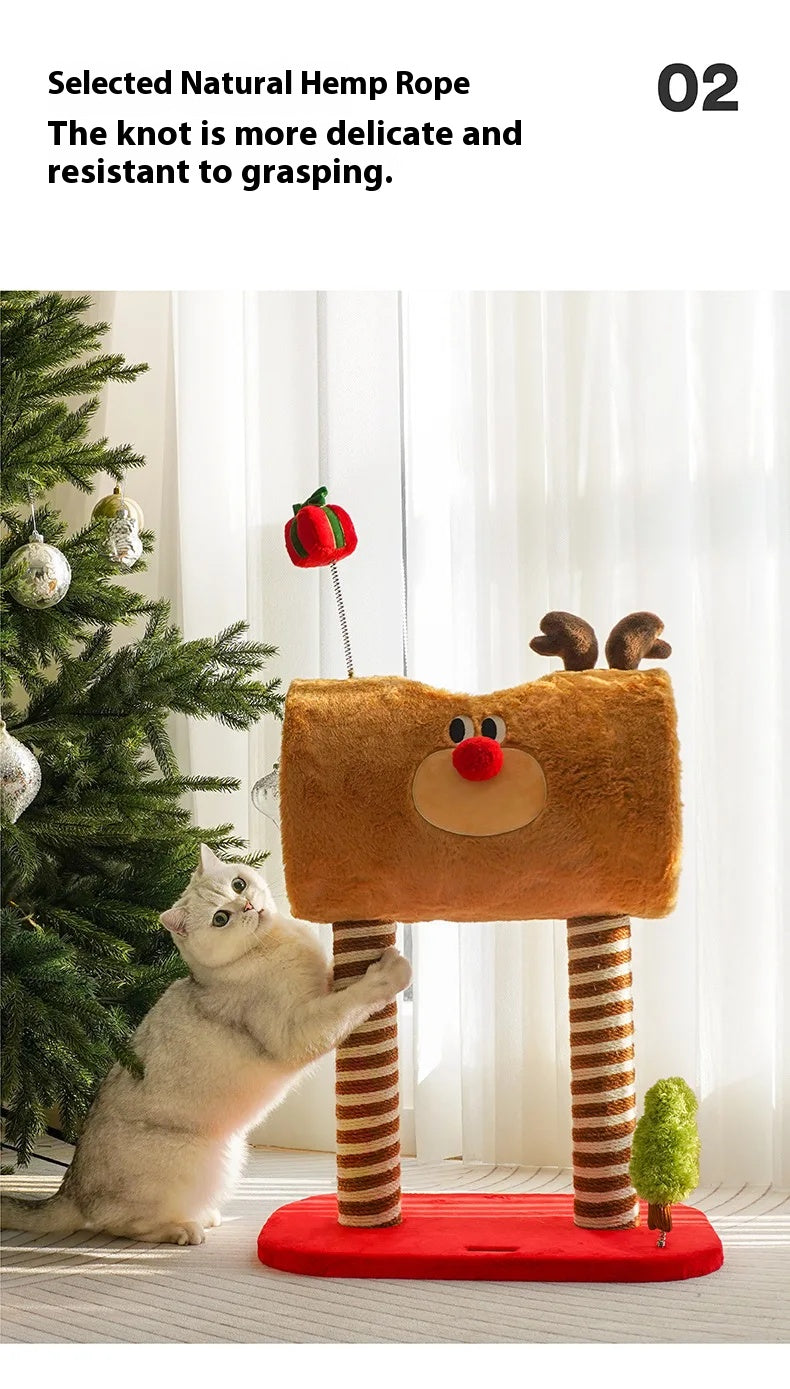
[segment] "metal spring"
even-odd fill
[[[354,673],[349,633],[342,594],[340,586],[336,563],[331,563],[332,580],[338,609],[348,677],[353,677]]]

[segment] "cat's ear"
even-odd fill
[[[187,914],[182,907],[172,907],[161,914],[159,919],[161,924],[174,935],[186,935],[186,926]]]
[[[224,870],[227,866],[216,855],[210,847],[205,844],[201,844],[200,849],[200,859],[196,871],[198,875],[215,873]]]

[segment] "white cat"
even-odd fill
[[[143,1020],[131,1041],[146,1070],[142,1080],[116,1064],[102,1085],[87,1118],[70,1167],[57,1194],[43,1201],[5,1199],[1,1227],[62,1235],[84,1229],[156,1243],[197,1244],[205,1240],[205,1229],[220,1223],[219,1206],[235,1184],[245,1156],[245,1134],[279,1103],[305,1066],[332,1049],[367,1018],[393,1000],[410,982],[411,965],[392,947],[359,980],[333,994],[330,965],[308,926],[280,916],[263,876],[246,865],[224,863],[202,845],[200,862],[180,900],[160,917],[190,969],[190,977],[172,984]]]

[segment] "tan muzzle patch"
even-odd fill
[[[412,782],[413,803],[421,817],[433,826],[455,834],[469,836],[492,836],[516,830],[534,821],[546,805],[546,781],[539,763],[529,754],[518,749],[504,747],[502,768],[495,776],[483,781],[469,781],[454,767],[452,749],[439,750],[428,755],[419,765]]]

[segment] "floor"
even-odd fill
[[[654,1285],[611,1285],[370,1281],[306,1278],[266,1269],[256,1260],[256,1234],[269,1213],[281,1204],[309,1194],[333,1191],[334,1163],[330,1155],[254,1149],[238,1195],[227,1207],[222,1228],[209,1232],[207,1244],[196,1248],[154,1247],[97,1237],[82,1243],[77,1235],[61,1240],[6,1234],[3,1238],[2,1340],[6,1343],[454,1343],[785,1343],[790,1341],[790,1193],[752,1188],[698,1190],[690,1200],[707,1214],[725,1245],[725,1266],[706,1278]],[[405,1190],[568,1191],[568,1172],[447,1162],[427,1165],[408,1158],[403,1165]],[[27,1194],[54,1191],[63,1169],[38,1160],[23,1175],[3,1177],[3,1187]],[[50,1157],[68,1160],[70,1150],[52,1139],[39,1149]]]

